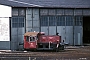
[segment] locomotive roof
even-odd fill
[[[39,33],[37,32],[27,32],[23,35],[26,36],[35,36]]]

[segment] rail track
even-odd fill
[[[17,51],[5,52],[1,52],[0,55],[0,60],[66,60],[64,59],[69,60],[90,60],[90,46],[84,46],[86,47],[82,47],[75,49],[65,49],[65,51],[55,52],[47,51],[39,52],[41,51],[37,52],[33,52],[27,51],[28,52],[24,51]]]

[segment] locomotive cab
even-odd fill
[[[37,34],[39,33],[35,32],[28,32],[24,34],[24,49],[29,49],[30,50],[38,48],[37,47]]]

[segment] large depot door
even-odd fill
[[[55,35],[56,33],[56,17],[54,16],[41,16],[40,24],[41,28],[41,32],[45,32],[46,35]]]

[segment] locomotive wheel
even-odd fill
[[[59,48],[56,48],[56,52],[59,52]]]
[[[59,50],[64,50],[64,45],[60,45],[59,48]]]
[[[64,45],[60,45],[58,46],[60,47],[56,48],[56,52],[59,52],[60,50],[64,50]]]
[[[60,50],[60,44],[57,49],[56,47],[56,52],[59,52]]]

